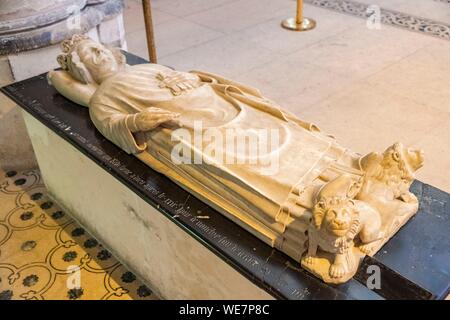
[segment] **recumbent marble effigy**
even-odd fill
[[[363,156],[339,145],[333,137],[324,133],[314,124],[301,120],[264,96],[256,89],[214,74],[199,71],[181,72],[156,64],[128,66],[120,50],[108,48],[82,35],[76,35],[62,43],[63,53],[57,57],[62,70],[48,72],[48,80],[65,97],[89,109],[90,116],[97,129],[108,139],[126,152],[134,155],[153,169],[162,173],[265,242],[300,262],[303,267],[328,283],[342,283],[353,277],[363,256],[375,254],[418,210],[418,199],[409,191],[415,171],[423,165],[423,151],[410,149],[399,143],[394,144],[381,153],[373,152]],[[230,136],[230,132],[234,133],[231,139],[221,139]],[[229,148],[239,140],[237,147]]]

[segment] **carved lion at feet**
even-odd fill
[[[424,157],[423,151],[406,148],[400,143],[396,143],[391,146],[382,154],[373,152],[365,156],[360,159],[360,167],[365,172],[364,183],[356,199],[361,200],[369,204],[378,210],[382,216],[383,224],[388,232],[398,216],[411,215],[417,212],[418,208],[418,200],[409,190],[414,178],[414,172],[418,170],[423,165]]]
[[[354,199],[361,189],[362,181],[355,181],[354,178],[344,174],[325,185],[316,197],[316,203],[313,209],[313,219],[308,230],[309,242],[307,255],[301,260],[306,267],[314,272],[315,264],[317,261],[318,250],[332,254],[332,260],[328,271],[330,277],[338,280],[341,278],[347,278],[355,273],[359,263],[354,255],[353,250],[356,241],[361,242],[363,245],[360,249],[364,250],[364,245],[381,239],[383,236],[380,231],[381,225],[381,219],[379,214],[376,210],[365,203]]]

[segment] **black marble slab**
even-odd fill
[[[127,154],[103,137],[95,128],[88,115],[88,109],[77,105],[59,95],[53,87],[48,84],[44,74],[1,88],[1,91],[48,128],[64,139],[155,208],[177,225],[254,283],[275,297],[283,299],[442,299],[448,294],[450,281],[450,215],[448,203],[450,195],[418,181],[414,183],[413,192],[418,195],[421,202],[419,213],[388,242],[375,257],[365,259],[357,275],[346,284],[334,286],[325,284],[301,268],[299,264],[284,254],[270,247],[193,196],[164,176],[156,172],[133,156]],[[381,271],[381,289],[368,290],[366,283],[369,274],[366,268],[372,265],[378,266]],[[146,63],[146,61],[127,53],[128,64]],[[196,216],[209,216],[209,219],[201,219]]]

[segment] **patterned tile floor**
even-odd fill
[[[156,296],[106,250],[100,243],[48,198],[38,170],[21,172],[0,172],[0,300],[13,299],[38,299],[63,300],[67,299],[94,300],[102,299],[109,300],[122,300],[137,299],[154,300]]]

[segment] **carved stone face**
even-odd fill
[[[422,150],[418,150],[410,148],[408,148],[404,150],[404,157],[405,161],[409,164],[410,168],[415,171],[422,167],[424,162],[424,151]]]
[[[315,206],[314,213],[314,217],[316,221],[316,225],[331,235],[339,237],[345,236],[349,231],[352,225],[355,215],[354,206],[352,201],[347,199],[336,199],[328,200],[323,199]]]
[[[342,237],[346,235],[350,228],[352,221],[353,211],[350,207],[346,202],[343,202],[329,206],[326,210],[322,223],[322,228],[325,228],[329,233],[334,235],[338,237]]]
[[[113,75],[119,71],[119,65],[112,51],[108,49],[103,45],[98,43],[91,40],[85,40],[78,44],[77,49],[77,54],[79,55],[80,59],[88,70],[94,80],[98,83],[100,83],[107,78]]]
[[[400,143],[396,143],[384,152],[384,158],[383,162],[385,167],[392,167],[396,163],[406,171],[410,176],[416,171],[423,166],[424,160],[424,154],[423,150],[414,149],[405,147]]]

